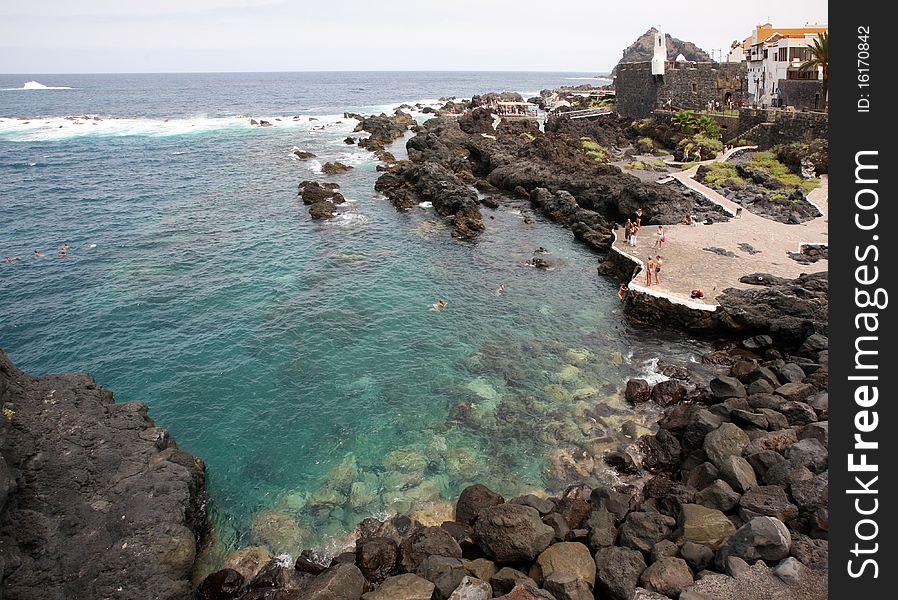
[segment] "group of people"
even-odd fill
[[[661,285],[661,272],[664,261],[659,252],[647,258],[645,268],[645,286]],[[638,233],[641,228],[644,210],[640,208],[635,211],[634,217],[628,218],[624,226],[625,242],[632,247],[636,247],[638,242]],[[652,246],[653,250],[660,251],[667,242],[667,234],[663,225],[658,225]],[[621,284],[618,291],[619,299],[622,303],[628,289],[627,284]],[[695,221],[690,213],[686,218],[686,224],[690,224]]]
[[[633,247],[637,246],[637,238],[639,230],[641,227],[641,222],[643,214],[643,209],[640,208],[635,211],[635,218],[628,218],[624,227],[625,239],[627,244]]]
[[[728,110],[734,110],[736,104],[733,100],[729,100],[723,106],[719,100],[708,100],[706,104],[708,112],[721,112],[724,107]]]
[[[69,249],[70,247],[68,243],[64,243],[60,245],[59,250],[58,257],[65,257],[69,255]],[[5,263],[10,264],[23,260],[20,256],[7,256],[4,260]],[[34,249],[32,256],[38,258],[43,257],[43,252],[39,249]]]

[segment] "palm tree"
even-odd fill
[[[683,110],[676,113],[672,118],[673,124],[679,128],[682,132],[687,134],[692,132],[695,124],[695,120],[691,112]]]
[[[715,120],[708,116],[702,114],[695,122],[695,126],[705,135],[714,139],[720,138],[720,128]]]
[[[822,73],[823,107],[827,109],[828,73],[828,30],[818,34],[817,38],[813,40],[813,45],[808,47],[811,57],[801,65],[800,70],[806,70],[822,68]]]

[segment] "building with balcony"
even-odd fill
[[[802,65],[812,57],[810,47],[819,34],[829,30],[826,25],[816,25],[797,28],[776,28],[768,23],[756,26],[747,55],[747,79],[749,100],[757,106],[780,106],[791,105],[798,108],[819,109],[823,107],[822,88],[822,69],[809,70],[801,69]]]

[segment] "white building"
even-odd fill
[[[747,78],[749,98],[755,103],[762,106],[776,106],[780,104],[781,95],[779,85],[780,80],[822,80],[822,69],[810,70],[802,70],[800,66],[812,57],[809,48],[820,32],[827,31],[827,27],[818,25],[799,28],[775,28],[768,23],[757,27],[752,37],[752,42],[746,57],[748,61]]]

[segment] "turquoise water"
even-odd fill
[[[526,226],[518,208],[484,209],[487,230],[475,243],[456,241],[430,207],[401,214],[373,190],[377,164],[368,152],[342,142],[356,124],[323,98],[314,121],[256,89],[266,113],[245,105],[197,117],[179,108],[166,117],[158,93],[143,113],[128,99],[129,110],[107,108],[99,125],[59,118],[95,112],[57,97],[29,110],[22,92],[0,93],[0,116],[44,115],[43,122],[0,121],[0,177],[3,181],[0,256],[22,256],[22,261],[0,265],[0,344],[22,368],[37,373],[87,369],[121,401],[144,400],[158,424],[169,429],[181,446],[207,461],[210,504],[227,544],[263,543],[279,553],[328,544],[367,515],[412,510],[439,521],[462,486],[479,480],[507,494],[560,487],[558,452],[575,451],[599,459],[604,450],[626,448],[654,415],[634,413],[620,402],[619,389],[629,376],[645,372],[657,357],[686,361],[703,348],[693,341],[633,328],[622,318],[614,283],[596,275],[597,258],[567,231],[539,217]],[[339,219],[313,223],[296,195],[298,181],[318,177],[319,163],[336,158],[356,168],[336,178],[350,203]],[[409,91],[384,82],[368,108],[428,97],[432,87],[452,83],[417,75]],[[548,247],[555,269],[544,271],[525,266],[535,248]],[[268,129],[251,128],[241,114],[283,119]],[[599,460],[587,469],[591,481],[613,478]],[[319,162],[293,160],[294,146],[317,153]],[[468,85],[493,90],[489,74],[471,75]],[[546,87],[565,81],[567,74],[540,74]],[[146,84],[164,90],[175,84],[159,76]],[[450,303],[440,314],[427,309],[439,297]],[[509,75],[508,87],[538,84]],[[56,256],[62,241],[71,244],[70,257]],[[55,82],[84,90],[89,80]],[[103,89],[89,93],[114,105]],[[195,97],[198,108],[215,85]]]

